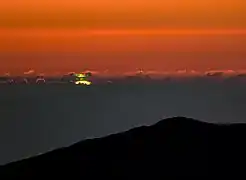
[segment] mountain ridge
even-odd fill
[[[118,133],[99,138],[89,139],[83,140],[66,147],[56,149],[40,155],[10,163],[0,167],[0,178],[4,173],[4,176],[14,178],[37,178],[41,177],[46,178],[52,175],[72,178],[79,177],[83,178],[88,177],[122,177],[129,178],[134,176],[139,178],[156,175],[160,177],[171,176],[206,176],[215,173],[239,173],[244,168],[238,165],[246,159],[244,153],[246,149],[242,143],[246,136],[246,124],[241,123],[231,124],[219,124],[203,122],[191,118],[179,117],[174,117],[162,120],[153,125],[136,127],[123,132]]]

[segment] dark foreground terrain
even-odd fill
[[[4,164],[62,147],[64,147],[84,139],[99,137],[103,137],[107,135],[125,131],[134,127],[156,124],[158,120],[179,116],[189,117],[207,122],[222,123],[246,122],[246,98],[245,94],[246,90],[246,83],[226,82],[217,82],[201,80],[194,82],[188,80],[179,82],[169,82],[149,85],[141,84],[115,85],[117,84],[108,85],[76,86],[52,85],[37,86],[33,85],[0,85],[0,166]]]
[[[181,117],[177,117],[163,120],[151,126],[144,126],[132,129],[128,131],[107,136],[102,138],[90,139],[79,142],[67,147],[61,148],[44,154],[8,164],[0,168],[0,179],[11,179],[15,178],[20,179],[32,179],[56,177],[62,176],[71,179],[79,178],[84,179],[98,178],[102,179],[110,177],[119,178],[143,178],[149,176],[153,179],[168,176],[206,176],[214,174],[221,175],[237,175],[243,173],[245,169],[244,166],[246,154],[245,140],[246,134],[246,124],[214,124]]]

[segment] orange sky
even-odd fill
[[[74,0],[10,0],[1,2],[0,11],[0,71],[25,71],[30,68],[42,71],[58,71],[77,70],[85,68],[101,70],[108,69],[120,71],[126,71],[139,68],[158,70],[193,69],[197,70],[218,69],[246,69],[246,0],[142,0],[92,0],[88,1]]]

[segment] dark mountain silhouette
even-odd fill
[[[40,155],[8,164],[0,168],[0,179],[4,179],[3,177],[10,179],[20,178],[27,179],[31,179],[55,177],[65,177],[71,179],[80,178],[89,179],[98,177],[101,179],[112,177],[117,178],[139,178],[150,177],[152,179],[169,176],[207,176],[215,174],[218,175],[237,175],[244,172],[244,167],[246,150],[245,146],[246,124],[215,124],[198,121],[192,119],[180,117],[176,117],[161,121],[151,126],[145,126],[134,128],[128,131],[99,138],[85,140],[67,147],[62,148]]]

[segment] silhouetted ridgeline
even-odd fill
[[[212,124],[181,117],[177,117],[161,121],[151,126],[145,126],[132,129],[126,132],[110,135],[106,137],[82,141],[68,147],[55,150],[42,155],[23,160],[5,165],[1,169],[1,175],[0,179],[9,178],[17,178],[30,179],[45,178],[63,176],[72,179],[76,177],[87,178],[99,177],[101,179],[109,177],[138,178],[143,178],[149,176],[153,179],[158,176],[158,178],[172,175],[176,176],[197,175],[203,176],[215,174],[223,175],[230,174],[237,175],[244,172],[244,167],[246,150],[245,146],[246,128],[246,124]]]

